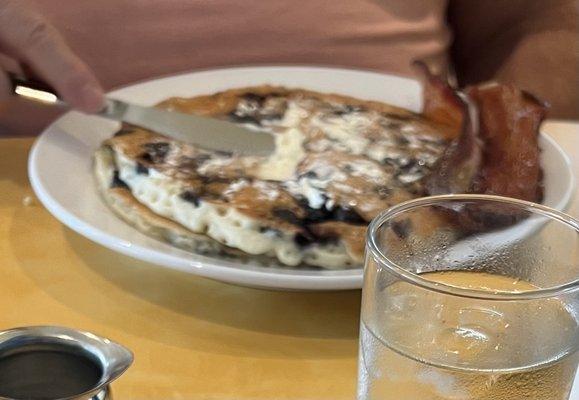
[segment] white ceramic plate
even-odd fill
[[[50,212],[63,223],[80,234],[102,245],[126,255],[163,266],[227,282],[250,286],[275,289],[308,290],[361,289],[363,270],[325,271],[242,265],[217,258],[201,256],[184,251],[146,236],[118,219],[105,205],[98,194],[93,180],[91,166],[93,153],[103,140],[111,136],[118,127],[115,123],[71,111],[48,127],[33,146],[29,161],[30,180],[37,196]],[[143,105],[152,105],[170,96],[195,96],[237,87],[266,84],[281,85],[352,96],[368,100],[378,100],[416,111],[421,109],[421,91],[418,82],[409,79],[375,73],[341,69],[304,67],[248,67],[197,72],[141,83],[112,92],[109,96]],[[546,183],[545,204],[560,210],[565,209],[572,198],[574,181],[567,156],[549,137],[543,135],[541,139],[542,157]]]

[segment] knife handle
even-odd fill
[[[30,79],[24,76],[8,72],[7,74],[11,85],[12,93],[17,96],[25,99],[44,104],[51,105],[66,106],[65,102],[61,100],[56,91],[49,85],[43,82]]]

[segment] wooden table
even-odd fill
[[[28,206],[24,198],[33,195],[27,179],[26,163],[32,139],[1,139],[0,144],[0,329],[30,325],[62,325],[89,331],[109,337],[129,347],[135,354],[135,364],[112,386],[116,399],[237,399],[351,399],[355,397],[358,320],[360,291],[325,293],[291,293],[256,290],[228,285],[161,268],[114,253],[91,242],[66,228],[49,214],[35,199]],[[549,123],[545,128],[573,157],[575,173],[579,177],[579,124]],[[576,198],[570,214],[579,216],[579,203]]]

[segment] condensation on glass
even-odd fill
[[[569,216],[542,206],[517,200],[481,195],[451,195],[418,199],[394,207],[377,218],[368,230],[361,324],[358,400],[524,400],[568,400],[577,367],[579,339],[579,223]]]

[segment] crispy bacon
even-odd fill
[[[540,163],[540,150],[538,144],[539,127],[546,114],[547,107],[532,96],[510,85],[491,84],[470,87],[466,89],[467,95],[478,105],[481,137],[484,142],[483,159],[484,161],[480,172],[472,187],[472,192],[506,196],[540,203],[543,195],[542,174]]]
[[[538,136],[540,123],[546,116],[546,105],[527,93],[516,89],[513,85],[490,84],[469,87],[462,91],[455,90],[433,75],[422,64],[421,68],[425,77],[425,94],[424,115],[435,123],[442,124],[460,133],[449,146],[439,161],[437,166],[426,182],[427,193],[431,195],[449,193],[477,193],[498,195],[538,202],[542,200],[542,176],[539,157]]]
[[[423,115],[431,121],[443,126],[447,130],[451,131],[451,137],[456,138],[460,136],[466,115],[466,107],[463,101],[456,91],[438,77],[432,74],[424,62],[417,62],[413,63],[423,78]]]
[[[481,168],[482,162],[482,145],[479,134],[476,108],[468,98],[448,85],[437,77],[431,74],[427,67],[421,63],[416,63],[424,75],[424,106],[423,115],[433,122],[443,126],[453,133],[454,139],[447,148],[435,168],[426,182],[426,192],[431,195],[469,192]]]

